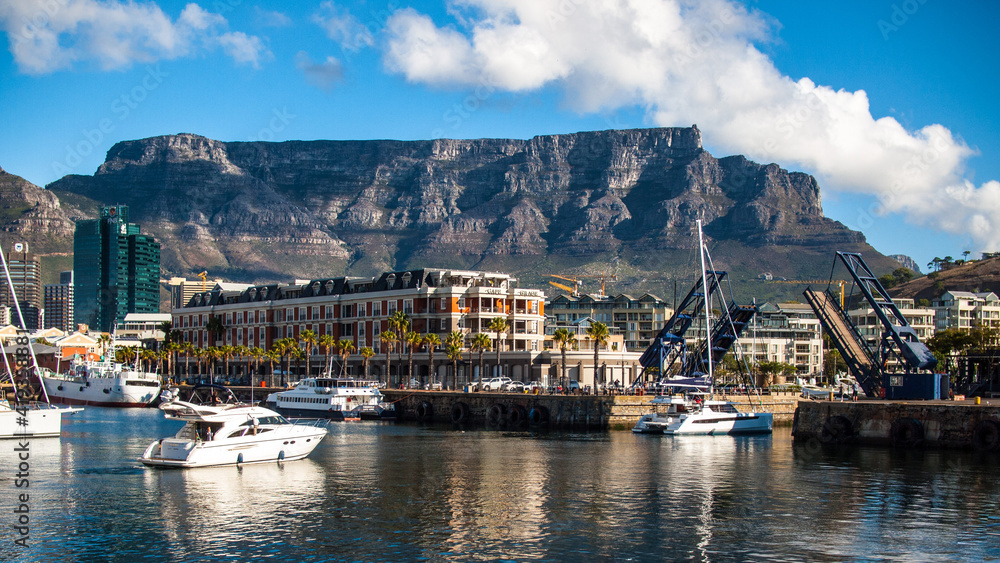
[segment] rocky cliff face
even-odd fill
[[[9,244],[20,241],[27,242],[32,252],[36,254],[61,253],[71,252],[74,223],[61,207],[58,199],[54,194],[0,168],[0,228],[3,234],[0,238],[0,243],[5,251],[9,251]]]
[[[188,133],[117,143],[94,176],[68,176],[47,187],[58,194],[84,196],[96,202],[129,204],[133,220],[162,241],[164,269],[179,276],[203,270],[240,279],[283,279],[327,275],[372,275],[380,271],[424,266],[499,269],[524,275],[607,270],[615,262],[620,277],[672,277],[667,271],[693,259],[695,221],[702,218],[709,241],[751,277],[764,270],[790,277],[814,276],[828,266],[831,249],[873,252],[860,234],[822,216],[818,184],[811,176],[749,161],[739,156],[716,159],[702,148],[697,127],[591,132],[516,140],[505,139],[402,141],[219,142]],[[822,266],[811,265],[821,255]]]

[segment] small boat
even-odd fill
[[[40,402],[31,402],[12,405],[6,400],[0,400],[0,439],[18,439],[60,436],[62,415],[80,412],[83,408],[60,407]]]
[[[327,418],[333,420],[380,420],[393,419],[397,416],[394,406],[385,402],[377,382],[350,378],[317,377],[302,379],[291,389],[270,394],[265,401],[266,406],[288,416],[310,416]]]
[[[196,386],[189,401],[174,400],[159,405],[166,418],[187,422],[174,436],[153,441],[138,460],[147,466],[184,468],[295,460],[307,457],[327,434],[326,419],[286,419],[278,413],[264,407],[237,402],[227,388],[216,385]],[[207,401],[194,402],[199,397]]]
[[[692,412],[681,414],[673,418],[663,430],[664,435],[724,435],[769,434],[773,432],[773,414],[752,412],[742,413],[737,410],[735,404],[727,401],[709,400],[695,401]]]

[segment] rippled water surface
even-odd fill
[[[164,420],[159,410],[88,409],[65,422],[61,439],[32,440],[30,447],[30,548],[15,547],[16,465],[15,441],[0,441],[0,560],[123,561],[241,561],[263,559],[300,561],[515,560],[715,561],[734,560],[986,560],[1000,558],[1000,464],[997,457],[950,451],[825,450],[817,446],[792,446],[788,428],[778,428],[772,437],[641,437],[628,432],[578,434],[552,433],[531,434],[378,423],[333,423],[331,432],[308,459],[296,462],[185,470],[151,470],[134,461],[152,440],[174,433],[180,424]]]

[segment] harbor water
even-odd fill
[[[183,470],[150,469],[135,461],[152,440],[175,433],[181,423],[165,420],[157,409],[88,409],[64,420],[62,438],[30,440],[28,488],[18,487],[18,441],[0,441],[0,561],[303,561],[526,560],[691,561],[991,560],[1000,558],[1000,465],[996,456],[959,451],[896,450],[872,448],[825,449],[818,444],[793,445],[788,428],[778,427],[772,436],[675,438],[622,433],[528,433],[386,423],[332,423],[329,434],[308,459],[294,462]],[[15,527],[27,511],[26,542]]]

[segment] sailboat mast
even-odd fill
[[[704,295],[705,302],[706,338],[706,349],[708,357],[708,366],[709,392],[714,394],[713,358],[713,354],[711,338],[711,306],[709,289],[707,283],[707,279],[705,265],[705,250],[703,241],[702,226],[700,218],[697,222],[699,246],[699,253]]]
[[[0,247],[0,261],[2,264],[6,279],[8,283],[16,310],[21,324],[21,328],[27,333],[27,329],[18,299],[17,298],[5,255]],[[46,403],[50,402],[49,398],[42,379],[42,375],[35,352],[29,338],[27,347],[31,356],[36,375],[38,376],[43,395]],[[11,372],[11,378],[13,384],[13,372]]]

